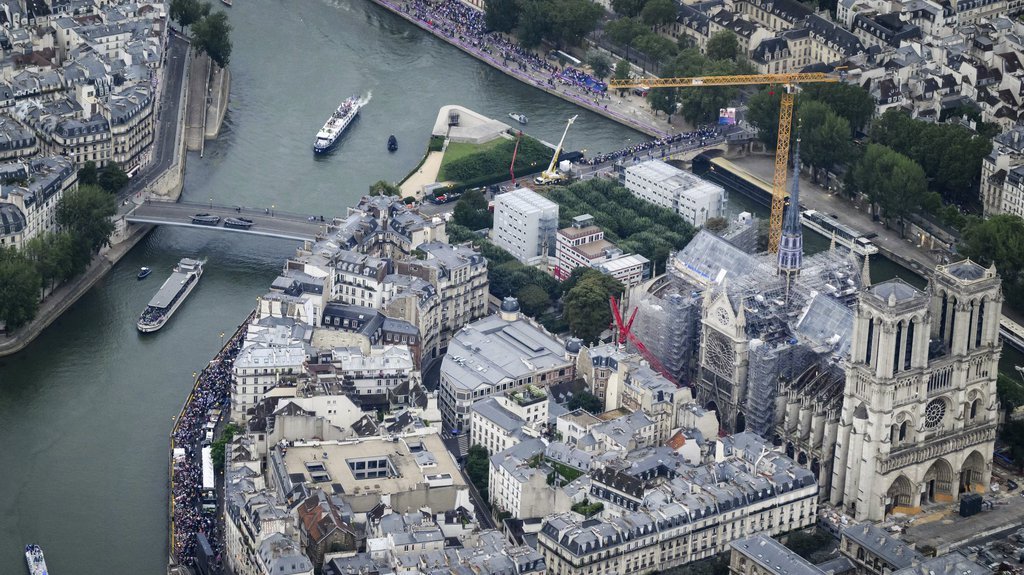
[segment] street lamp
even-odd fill
[[[211,196],[209,199],[210,205],[211,210],[213,206],[213,199]]]
[[[276,206],[272,204],[271,209],[271,216],[274,217],[274,211]]]

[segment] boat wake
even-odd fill
[[[360,107],[364,106],[371,101],[372,97],[372,91],[368,91],[366,95],[361,97],[358,101]]]

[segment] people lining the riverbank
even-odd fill
[[[199,456],[205,423],[211,410],[228,407],[232,367],[241,345],[242,337],[241,331],[229,342],[200,375],[192,394],[179,419],[173,433],[173,446],[185,450],[185,458],[177,458],[173,467],[173,504],[174,546],[173,553],[180,563],[191,566],[195,563],[197,533],[204,533],[217,557],[222,555],[224,543],[216,515],[201,513],[202,464]]]
[[[443,0],[436,2],[425,0],[399,0],[398,4],[406,12],[451,39],[459,42],[465,47],[491,56],[493,61],[500,57],[502,66],[528,75],[540,85],[555,89],[568,90],[575,99],[607,109],[607,84],[583,71],[569,66],[561,67],[499,33],[487,32],[484,13],[456,0]]]

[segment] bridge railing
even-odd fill
[[[280,217],[285,219],[308,220],[311,216],[324,217],[324,224],[332,221],[333,217],[325,214],[299,213],[279,209],[274,206],[266,206],[258,207],[238,205],[225,205],[206,202],[176,202],[171,205],[195,208],[196,213],[211,212],[213,211],[243,215],[252,215],[265,216],[273,214],[274,217]],[[160,205],[168,202],[146,200],[147,205]]]

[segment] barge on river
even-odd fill
[[[155,332],[163,327],[195,287],[203,272],[204,262],[188,258],[183,258],[174,269],[172,274],[153,297],[141,315],[137,325],[139,331],[145,333]]]

